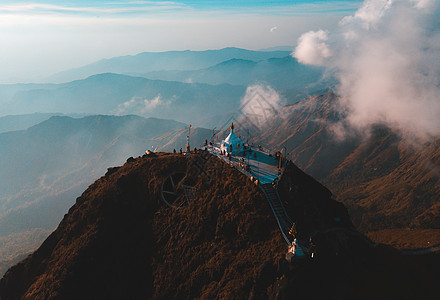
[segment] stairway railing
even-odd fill
[[[289,231],[293,224],[293,222],[288,215],[282,203],[278,193],[276,189],[270,184],[262,184],[260,186],[271,208],[279,227],[284,239],[289,246],[293,246],[292,245],[293,240],[289,236]]]

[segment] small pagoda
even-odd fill
[[[226,138],[221,144],[221,149],[227,152],[228,153],[235,153],[243,151],[243,143],[240,138],[235,135],[234,130],[234,125],[232,121],[232,125],[230,127],[230,132],[228,136]]]

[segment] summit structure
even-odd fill
[[[227,152],[228,153],[235,153],[243,151],[243,143],[240,138],[235,135],[234,130],[234,125],[232,121],[232,125],[230,127],[230,132],[226,139],[222,141],[221,148],[222,150]]]
[[[218,157],[227,163],[232,165],[247,176],[252,178],[263,184],[266,183],[273,183],[280,178],[281,173],[280,156],[275,156],[264,150],[260,145],[244,144],[242,140],[234,133],[234,123],[232,122],[229,135],[225,139],[218,143],[212,143],[204,148],[214,155]]]
[[[229,135],[219,144],[213,144],[205,148],[225,162],[231,165],[251,179],[254,183],[260,187],[266,198],[273,212],[283,236],[288,245],[293,249],[292,254],[297,255],[295,249],[299,249],[303,253],[300,247],[296,242],[294,244],[295,237],[291,232],[294,224],[285,209],[277,190],[278,183],[288,162],[280,154],[273,155],[263,150],[261,146],[246,145],[234,134],[234,125],[232,121]]]

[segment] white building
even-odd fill
[[[237,137],[234,132],[234,126],[232,122],[230,133],[226,138],[221,144],[221,150],[225,151],[228,153],[235,153],[243,151],[243,143],[240,138]]]

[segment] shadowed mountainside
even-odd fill
[[[339,141],[330,130],[331,126],[341,118],[337,97],[332,94],[315,96],[284,108],[280,114],[282,117],[256,136],[257,142],[280,150],[285,145],[293,161],[306,172],[325,184],[347,207],[354,222],[359,229],[365,231],[392,228],[412,227],[421,228],[440,228],[440,172],[440,138],[435,138],[430,141],[418,146],[409,143],[391,130],[382,126],[375,126],[368,137],[352,135]]]
[[[159,154],[131,160],[119,168],[112,168],[81,195],[57,228],[36,252],[9,270],[0,282],[0,298],[5,299],[25,299],[131,298],[179,299],[184,298],[249,298],[253,299],[298,296],[337,298],[366,297],[380,295],[385,297],[418,296],[429,298],[435,290],[433,269],[423,269],[426,273],[420,273],[426,261],[413,261],[386,247],[371,248],[364,238],[354,232],[344,206],[331,199],[331,193],[312,178],[292,165],[286,170],[284,179],[280,183],[280,195],[298,226],[299,235],[307,235],[314,231],[317,255],[312,261],[304,260],[289,264],[283,257],[287,250],[269,206],[262,193],[247,177],[212,156]],[[197,191],[192,202],[185,209],[175,209],[165,205],[160,196],[162,183],[168,175],[179,171],[187,174],[182,183],[195,187]],[[338,230],[332,230],[337,223]]]
[[[20,257],[37,247],[42,241],[40,232],[43,232],[44,238],[54,229],[70,206],[74,203],[74,199],[83,192],[86,187],[103,174],[109,165],[118,165],[124,162],[127,157],[140,154],[159,142],[152,139],[157,135],[184,127],[184,124],[178,122],[151,118],[147,119],[135,116],[116,117],[112,116],[92,116],[78,119],[67,117],[54,117],[25,131],[17,131],[0,134],[0,191],[0,239],[0,275]]]

